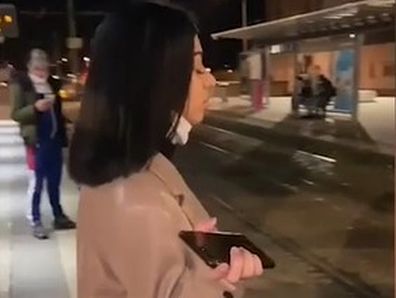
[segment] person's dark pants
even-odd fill
[[[34,222],[41,222],[41,217],[40,208],[41,196],[44,184],[46,180],[47,190],[54,217],[58,218],[64,215],[60,202],[60,187],[62,175],[62,166],[63,162],[62,151],[62,145],[55,140],[42,144],[35,149],[35,186],[32,201],[32,216]]]
[[[318,103],[318,107],[319,111],[318,111],[320,116],[325,117],[326,115],[327,105],[329,104],[330,100],[330,98],[325,96],[321,96],[319,99]]]
[[[300,105],[303,104],[304,104],[304,97],[298,94],[294,94],[292,97],[291,103],[292,107],[292,112],[296,114],[298,114]]]

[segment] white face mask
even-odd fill
[[[33,72],[29,72],[29,76],[33,82],[34,83],[42,84],[47,82],[48,78],[48,75],[44,76],[43,74],[37,75],[37,73]]]
[[[172,144],[177,145],[185,145],[188,141],[190,132],[192,128],[192,125],[182,116],[179,121],[178,125],[176,129],[176,133],[172,140]]]

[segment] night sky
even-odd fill
[[[8,40],[2,50],[6,59],[18,66],[23,66],[26,53],[31,47],[42,47],[52,54],[54,60],[65,54],[66,50],[64,45],[67,34],[67,22],[66,15],[51,16],[45,13],[49,11],[66,12],[66,0],[0,0],[0,3],[14,3],[19,13],[19,23],[20,35],[19,39]],[[213,41],[210,37],[210,33],[224,30],[241,26],[241,9],[239,0],[172,0],[195,12],[200,22],[201,37],[205,50],[206,62],[208,66],[217,69],[223,68],[227,65],[233,68],[237,67],[238,55],[241,49],[241,43],[237,41]],[[103,17],[97,16],[77,16],[78,35],[84,39],[83,55],[89,55],[89,42],[97,25]],[[76,11],[108,11],[110,3],[115,2],[107,0],[75,0]],[[255,23],[264,19],[264,0],[249,0],[249,23]],[[22,13],[26,11],[38,11],[36,15],[29,15]]]

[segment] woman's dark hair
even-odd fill
[[[188,95],[193,65],[194,39],[197,33],[196,25],[191,16],[182,9],[166,4],[137,2],[123,6],[118,12],[110,13],[98,28],[94,39],[90,70],[88,76],[86,91],[70,148],[69,171],[76,183],[94,186],[100,185],[121,177],[128,177],[131,173],[141,170],[153,156],[161,151],[162,146],[167,143],[174,133],[179,118],[183,111]]]

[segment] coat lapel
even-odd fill
[[[159,154],[153,158],[148,167],[149,171],[153,173],[163,183],[170,194],[182,211],[192,227],[192,228],[204,220],[210,218],[206,211],[186,184],[184,180],[172,163],[161,154]]]

